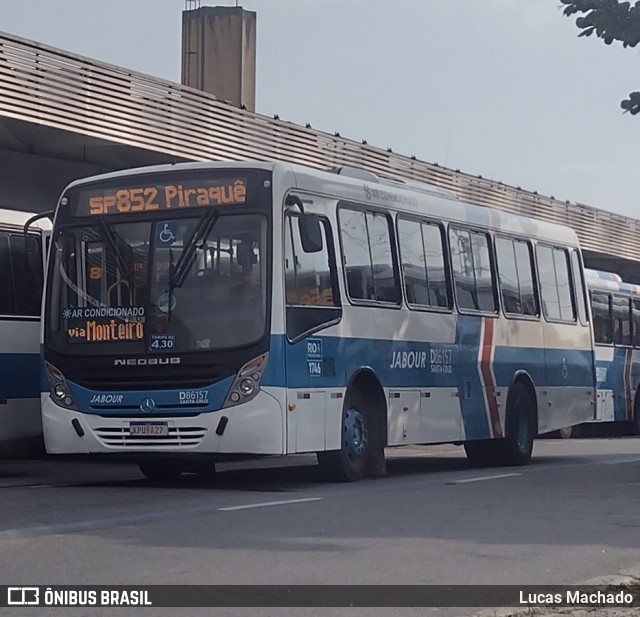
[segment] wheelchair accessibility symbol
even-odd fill
[[[171,222],[167,222],[163,224],[158,226],[159,231],[158,234],[158,241],[163,244],[172,244],[176,239],[176,224]]]

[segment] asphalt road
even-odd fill
[[[522,468],[471,469],[461,448],[446,446],[389,450],[388,477],[354,484],[323,483],[311,456],[221,464],[215,485],[204,484],[192,475],[171,486],[153,486],[130,463],[48,460],[0,462],[0,584],[23,585],[142,584],[285,584],[570,585],[622,571],[640,562],[640,438],[574,440],[538,440],[532,463]],[[145,609],[144,615],[343,615],[455,615],[475,613],[479,609],[250,609]],[[47,614],[99,614],[79,609],[47,609]],[[104,614],[131,614],[124,609],[110,609]],[[15,614],[26,615],[25,609],[15,609]]]

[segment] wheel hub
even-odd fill
[[[348,408],[345,413],[344,430],[344,440],[346,452],[350,459],[354,460],[364,455],[367,443],[367,431],[362,414],[356,409],[352,408]]]

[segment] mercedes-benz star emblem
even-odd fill
[[[151,398],[146,398],[140,403],[140,408],[143,413],[149,413],[153,411],[155,409],[156,405],[155,401]]]

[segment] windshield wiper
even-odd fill
[[[203,217],[196,227],[189,243],[183,250],[174,268],[170,269],[169,280],[169,294],[171,295],[173,289],[182,285],[188,273],[193,261],[199,243],[204,244],[205,241],[219,217],[219,210],[215,207]]]

